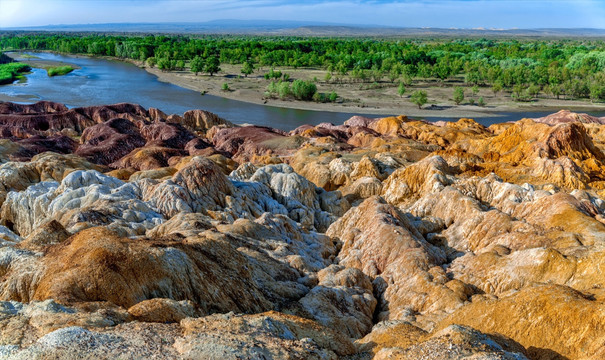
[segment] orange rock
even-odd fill
[[[545,285],[530,287],[497,300],[474,301],[470,304],[459,309],[440,323],[437,328],[442,329],[452,324],[459,324],[472,327],[486,333],[496,332],[511,338],[526,347],[531,359],[551,359],[561,357],[577,359],[597,359],[605,355],[605,315],[602,310],[603,304],[565,286]]]

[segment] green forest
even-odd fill
[[[325,81],[390,82],[403,86],[412,85],[417,81],[430,80],[450,87],[449,80],[458,79],[467,87],[490,87],[495,94],[507,90],[516,101],[527,101],[539,95],[568,99],[590,99],[594,101],[605,100],[605,42],[595,40],[568,40],[442,39],[405,40],[385,39],[208,36],[202,37],[176,36],[134,36],[30,34],[7,33],[0,38],[0,49],[5,50],[46,50],[64,53],[106,56],[143,61],[149,66],[155,66],[162,70],[188,70],[192,72],[214,74],[220,71],[220,64],[242,64],[242,74],[247,76],[260,66],[324,69],[326,73]]]

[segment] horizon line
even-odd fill
[[[274,20],[262,19],[258,20],[232,19],[224,18],[226,19],[217,19],[197,22],[193,21],[177,21],[155,22],[110,22],[63,24],[30,25],[5,27],[0,26],[0,30],[39,28],[54,27],[67,27],[105,25],[150,25],[189,24],[193,25],[210,24],[214,22],[228,21],[241,22],[251,22],[284,23],[282,24],[292,23],[295,27],[312,26],[335,27],[367,28],[380,29],[427,29],[450,30],[499,31],[524,30],[605,30],[605,27],[537,27],[533,28],[529,27],[494,28],[478,27],[443,27],[421,26],[401,26],[369,24],[339,23],[321,21],[291,20]]]

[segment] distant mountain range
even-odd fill
[[[91,24],[72,24],[3,28],[3,30],[68,32],[103,32],[136,33],[231,34],[315,36],[386,36],[391,37],[404,36],[486,36],[563,37],[605,37],[605,29],[577,28],[507,29],[423,28],[401,27],[389,27],[374,25],[357,25],[317,22],[268,20],[264,21],[256,20],[215,20],[207,22],[191,23],[113,23]]]

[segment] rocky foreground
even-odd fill
[[[431,124],[402,117],[375,119],[355,117],[340,125],[303,126],[289,133],[263,127],[237,127],[213,114],[196,109],[179,116],[130,104],[70,109],[56,103],[42,102],[32,105],[0,103],[0,323],[0,358],[15,359],[55,358],[344,359],[601,359],[605,357],[605,240],[605,120],[563,111],[551,116],[485,127],[467,118],[454,123]]]

